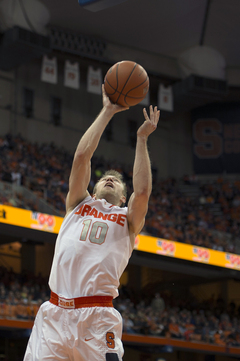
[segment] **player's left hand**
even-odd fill
[[[143,124],[140,127],[137,132],[137,136],[144,137],[146,137],[147,138],[152,132],[156,130],[160,115],[160,110],[157,109],[157,106],[154,107],[154,110],[152,105],[150,105],[149,110],[149,117],[148,115],[145,107],[143,110],[143,112],[145,120]]]

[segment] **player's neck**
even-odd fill
[[[112,205],[119,206],[120,206],[120,201],[116,199],[117,198],[113,196],[115,195],[106,195],[108,196],[101,197],[101,196],[95,199],[103,199],[107,202]]]

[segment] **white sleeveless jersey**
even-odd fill
[[[96,200],[89,196],[64,218],[56,243],[54,256],[49,281],[50,290],[62,297],[71,298],[99,295],[110,295],[116,298],[118,294],[119,279],[123,272],[127,264],[132,252],[132,247],[130,241],[127,218],[127,207],[122,208],[117,206],[113,206],[103,199]]]

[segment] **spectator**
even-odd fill
[[[157,312],[162,313],[165,308],[165,303],[163,299],[160,295],[159,293],[156,293],[154,298],[151,303],[151,307],[153,311],[157,313]]]
[[[179,325],[176,321],[175,317],[173,315],[171,318],[170,316],[170,321],[168,326],[169,334],[170,332],[170,337],[180,339],[182,338],[182,334],[181,334]]]

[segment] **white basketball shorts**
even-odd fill
[[[88,307],[73,309],[68,309],[59,307],[47,301],[41,305],[36,317],[30,338],[29,339],[24,359],[24,361],[41,361],[45,360],[50,361],[63,360],[70,361],[122,361],[123,353],[123,347],[121,339],[122,335],[122,318],[119,312],[112,307]]]

